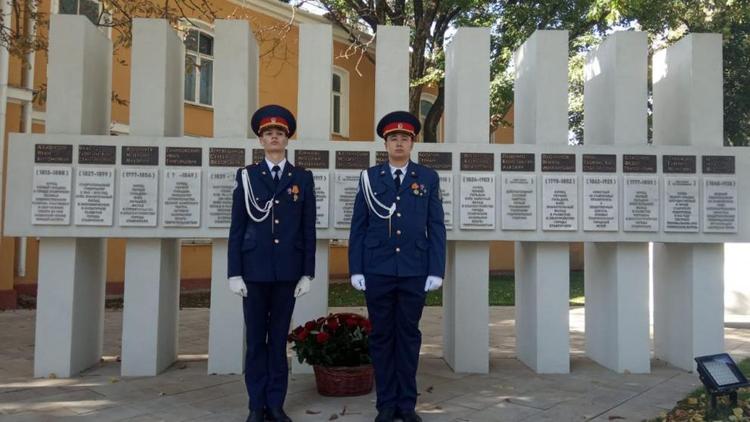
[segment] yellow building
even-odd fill
[[[328,23],[323,17],[297,10],[286,4],[275,0],[242,1],[236,0],[210,0],[216,16],[248,20],[256,34],[261,54],[259,84],[259,104],[279,103],[296,113],[298,28],[299,23]],[[374,139],[374,63],[355,54],[346,56],[350,44],[343,30],[334,27],[334,43],[331,138],[343,141],[369,141]],[[213,60],[213,25],[189,10],[183,10],[191,18],[180,23],[186,46],[185,107],[184,136],[209,137],[213,135],[212,80]],[[46,82],[46,51],[27,54],[25,66],[20,57],[9,56],[7,79],[0,102],[7,104],[4,120],[6,134],[13,132],[28,132],[43,133],[45,129],[45,110],[43,104],[32,103],[33,92],[42,92]],[[18,293],[32,295],[36,292],[38,240],[5,237],[0,244],[0,309],[15,308]],[[112,135],[128,135],[129,111],[127,104],[130,90],[130,51],[124,47],[116,47],[113,59],[113,74]],[[182,249],[181,272],[182,288],[209,288],[211,270],[211,245],[208,241],[184,239]],[[52,14],[80,14],[101,22],[109,17],[98,0],[42,0],[37,11],[46,17]],[[124,276],[125,240],[109,239],[108,244],[107,277],[107,293],[121,293]],[[492,242],[491,271],[513,271],[513,242]],[[333,241],[329,266],[332,278],[347,278],[346,243]],[[23,11],[19,17],[15,11],[5,11],[11,14],[13,29],[19,31],[33,30],[32,20]],[[495,143],[512,143],[513,128],[501,128],[492,136]],[[422,96],[422,110],[435,100],[435,90],[428,86]],[[582,259],[579,246],[574,248],[572,268],[580,268]],[[47,28],[39,27],[38,33],[45,37]],[[101,27],[112,38],[112,29]]]

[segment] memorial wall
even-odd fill
[[[686,242],[749,241],[750,226],[738,216],[749,200],[740,195],[750,159],[743,150],[673,147],[558,147],[527,145],[416,144],[413,159],[439,172],[448,239],[467,240],[645,241]],[[9,236],[118,237],[162,237],[221,238],[227,236],[236,169],[263,156],[257,140],[163,139],[87,136],[14,134],[11,138],[6,223]],[[304,148],[293,140],[288,151],[290,161],[312,171],[316,186],[318,238],[346,238],[361,170],[385,160],[381,143],[304,142]]]

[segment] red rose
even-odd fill
[[[317,334],[316,338],[317,342],[321,344],[326,342],[330,337],[329,333],[321,332]]]
[[[339,327],[340,325],[337,319],[331,319],[333,320],[329,320],[328,325],[329,329],[332,331],[336,331]]]
[[[353,327],[357,326],[357,321],[353,318],[348,318],[346,321],[346,323],[349,328],[353,328]]]
[[[298,334],[298,338],[300,341],[304,341],[308,336],[310,332],[306,329],[303,330],[303,331]]]
[[[305,325],[305,327],[304,328],[309,331],[314,329],[315,327],[315,322],[311,321],[308,321]]]

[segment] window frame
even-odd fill
[[[107,11],[103,9],[103,5],[101,0],[89,0],[99,5],[99,15],[105,16],[109,17],[104,19],[104,26],[97,26],[98,29],[104,33],[109,38],[107,39],[112,39],[112,27],[105,24],[112,22],[112,15]],[[52,0],[50,4],[50,14],[63,15],[60,11],[61,3],[60,5],[61,0]],[[77,1],[78,11],[75,15],[80,16],[85,16],[80,14],[80,0],[75,0]],[[71,14],[63,14],[66,15],[73,15]],[[101,12],[104,10],[104,13]]]
[[[198,32],[198,39],[197,50],[188,50],[185,45],[185,60],[187,64],[187,57],[190,56],[196,59],[194,65],[195,79],[194,84],[195,92],[194,100],[188,100],[186,97],[186,90],[183,94],[183,99],[184,103],[198,107],[214,109],[214,89],[215,63],[215,35],[213,26],[205,22],[191,18],[191,22],[182,21],[185,26],[184,31],[183,44],[186,40],[191,30]],[[205,104],[200,101],[201,95],[201,64],[204,58],[212,63],[211,82],[211,104]],[[200,52],[200,35],[203,34],[211,38],[212,42],[212,54],[208,55]],[[183,77],[187,78],[187,66]]]
[[[331,79],[332,83],[334,74],[339,77],[341,82],[340,91],[336,94],[333,90],[333,82],[331,86],[331,113],[330,128],[331,134],[347,138],[349,137],[349,97],[350,93],[349,82],[349,72],[341,67],[333,66],[332,69]],[[339,106],[340,104],[340,132],[334,132],[334,98],[337,94],[340,97]]]

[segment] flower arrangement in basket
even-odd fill
[[[372,390],[373,382],[373,372],[368,349],[368,336],[371,331],[371,322],[364,316],[352,313],[335,313],[328,316],[309,321],[293,330],[288,339],[297,355],[299,362],[313,365],[318,392],[325,396],[352,396],[366,394]]]

